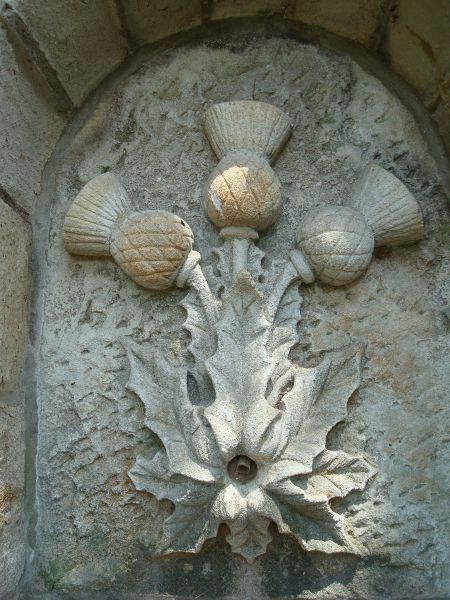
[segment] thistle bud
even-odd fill
[[[290,134],[291,128],[289,117],[273,105],[252,101],[238,101],[218,104],[211,107],[207,112],[205,122],[206,133],[215,152],[221,161],[211,175],[206,187],[204,202],[205,210],[209,218],[219,227],[248,227],[258,230],[264,230],[271,226],[277,218],[281,204],[281,185],[270,165],[285,143]]]
[[[341,286],[353,281],[359,277],[369,265],[374,247],[374,236],[371,229],[356,210],[351,208],[338,206],[327,206],[308,213],[297,233],[297,241],[298,247],[308,259],[317,278],[323,282],[335,286]]]
[[[391,246],[410,244],[420,240],[423,234],[423,222],[421,210],[416,200],[403,183],[392,174],[377,165],[373,164],[365,167],[353,188],[349,202],[353,207],[328,206],[315,210],[306,215],[297,234],[297,245],[307,258],[318,279],[333,286],[345,285],[359,277],[367,267],[371,259],[374,246],[387,245]]]
[[[123,187],[113,174],[108,173],[98,176],[86,184],[77,196],[69,209],[64,222],[64,243],[67,250],[72,254],[99,256],[111,255],[115,261],[128,276],[143,287],[155,290],[165,290],[173,285],[179,272],[192,248],[193,236],[191,229],[181,218],[165,211],[148,210],[140,212],[134,211]]]
[[[250,227],[257,230],[264,230],[274,223],[278,215],[281,203],[281,186],[278,178],[265,159],[249,152],[242,151],[229,154],[222,159],[211,175],[207,183],[205,195],[205,211],[213,223],[219,227]]]

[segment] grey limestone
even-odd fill
[[[105,77],[119,66],[128,52],[128,43],[122,31],[116,4],[107,0],[96,0],[92,2],[85,2],[77,0],[52,0],[45,2],[25,0],[12,0],[9,4],[21,17],[50,64],[56,72],[62,85],[75,105],[79,105],[86,97],[101,81]]]
[[[163,593],[193,598],[208,591],[208,597],[391,598],[445,597],[449,582],[448,511],[444,501],[448,493],[445,420],[448,376],[446,365],[447,324],[442,312],[447,308],[448,225],[438,171],[416,123],[399,101],[380,83],[347,58],[284,38],[234,38],[165,51],[137,67],[99,102],[67,148],[58,177],[41,267],[40,300],[43,316],[39,358],[38,404],[39,428],[37,467],[38,482],[34,593],[75,594],[114,591],[115,597]],[[207,269],[215,265],[210,249],[221,244],[218,233],[202,210],[203,185],[217,162],[203,132],[203,116],[207,107],[225,100],[259,100],[280,107],[293,121],[292,139],[274,166],[282,188],[281,214],[276,224],[260,237],[259,247],[270,257],[286,257],[295,242],[295,232],[306,212],[318,206],[346,204],[361,168],[373,162],[393,173],[417,199],[424,214],[424,241],[408,248],[377,249],[366,273],[352,285],[334,288],[318,282],[302,289],[302,318],[290,359],[305,367],[316,367],[326,351],[361,341],[366,345],[361,387],[349,400],[347,421],[334,427],[327,437],[328,448],[366,456],[378,466],[378,474],[364,491],[335,503],[335,510],[346,513],[353,536],[365,549],[365,556],[307,554],[275,530],[266,555],[249,566],[230,554],[223,531],[195,557],[154,558],[171,504],[135,487],[128,474],[138,455],[154,456],[162,444],[146,425],[143,402],[127,385],[131,371],[126,349],[132,344],[145,356],[159,354],[175,369],[190,363],[189,336],[181,329],[186,313],[177,305],[185,292],[178,290],[163,294],[138,287],[110,259],[73,257],[64,251],[62,225],[69,206],[84,185],[95,176],[111,171],[119,178],[137,209],[169,210],[189,222]]]
[[[2,173],[0,185],[16,204],[30,214],[41,190],[41,177],[43,169],[61,132],[65,119],[56,113],[43,94],[36,87],[27,75],[22,61],[8,41],[6,30],[0,22],[0,103],[1,107],[0,130],[0,158],[2,166]]]
[[[8,600],[13,598],[24,566],[25,552],[23,509],[24,483],[24,395],[21,383],[28,330],[28,302],[30,291],[29,257],[30,251],[30,226],[11,207],[0,201],[0,405],[0,598]]]

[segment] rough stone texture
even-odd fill
[[[353,598],[445,598],[450,584],[448,530],[448,461],[445,429],[448,382],[446,338],[448,222],[436,167],[412,117],[384,87],[347,59],[289,40],[235,38],[165,52],[142,66],[100,102],[67,151],[54,200],[49,235],[40,240],[46,276],[40,283],[44,317],[40,351],[38,468],[39,482],[37,540],[32,591],[83,591],[92,599],[96,591],[114,589],[114,598],[132,598],[133,592],[191,596],[246,598],[290,597],[322,599]],[[365,276],[350,287],[335,289],[317,283],[306,289],[298,346],[291,357],[303,366],[316,365],[325,351],[359,340],[367,342],[362,388],[350,400],[348,420],[328,435],[329,447],[365,455],[379,466],[379,474],[363,494],[335,504],[348,514],[353,536],[367,549],[364,559],[343,555],[304,554],[293,542],[275,534],[266,556],[249,567],[230,555],[222,533],[195,558],[183,555],[163,560],[151,558],[170,508],[144,492],[136,492],[127,474],[138,453],[154,454],[161,444],[144,425],[143,405],[125,386],[130,372],[125,350],[131,342],[143,352],[158,352],[175,366],[189,361],[187,336],[180,331],[185,314],[175,305],[184,292],[163,295],[138,288],[108,259],[77,259],[64,252],[61,227],[70,202],[89,179],[110,169],[119,176],[137,207],[172,210],[189,223],[206,263],[213,264],[210,247],[220,244],[218,234],[201,210],[202,185],[217,162],[201,128],[206,107],[225,100],[253,99],[269,102],[287,111],[294,123],[293,135],[275,168],[283,187],[283,206],[279,222],[261,238],[260,247],[271,256],[285,256],[294,245],[296,225],[307,210],[321,204],[340,204],[347,196],[361,166],[373,160],[399,176],[419,201],[425,214],[425,240],[415,247],[378,251]]]
[[[202,18],[202,0],[191,0],[187,2],[183,0],[149,0],[139,1],[126,1],[122,3],[123,11],[131,35],[138,46],[156,41],[181,31],[200,25]]]
[[[440,88],[444,86],[448,87],[448,80],[450,76],[450,41],[449,37],[450,5],[446,0],[437,0],[432,3],[433,10],[420,0],[399,0],[391,12],[386,31],[386,38],[383,49],[388,55],[392,68],[419,91],[423,99],[429,106],[434,104],[443,92]]]
[[[248,16],[259,16],[286,15],[287,8],[290,3],[285,0],[211,0],[210,5],[210,11],[209,15],[212,20]]]
[[[387,3],[385,0],[355,0],[351,2],[331,0],[302,0],[287,8],[288,16],[312,26],[317,26],[338,35],[358,42],[367,46],[371,46],[378,36],[380,26]]]
[[[291,19],[361,43],[385,60],[390,61],[393,69],[413,85],[433,112],[446,144],[450,149],[450,137],[447,124],[449,120],[449,62],[450,42],[447,33],[450,20],[448,1],[438,0],[428,4],[417,0],[409,0],[393,3],[388,0],[360,0],[353,2],[338,0],[307,0],[299,2],[284,0],[213,0],[209,1],[199,0],[186,2],[178,0],[99,0],[91,3],[80,0],[41,2],[22,0],[13,0],[8,3],[23,19],[30,34],[35,40],[75,104],[81,103],[102,79],[120,65],[129,50],[211,21],[244,17],[272,17]],[[15,187],[28,184],[29,177],[16,177],[13,169],[10,175]],[[19,154],[27,154],[30,145],[25,141],[19,144],[17,135]],[[51,132],[42,143],[52,146],[55,138]],[[44,113],[37,122],[46,126],[47,119]],[[17,121],[16,113],[1,120]],[[47,158],[46,152],[37,152],[39,159]],[[61,103],[63,98],[54,98],[55,103]],[[33,92],[24,97],[35,96]]]
[[[8,404],[3,405],[3,394],[0,390],[0,534],[0,600],[13,600],[16,596],[19,581],[24,567],[25,554],[23,518],[23,492],[24,484],[23,480],[24,434],[23,428],[24,414],[22,406]]]
[[[447,97],[445,101],[443,100],[439,102],[436,109],[433,114],[433,118],[434,118],[438,125],[439,131],[442,137],[448,152],[450,155],[450,102]]]
[[[14,390],[18,385],[22,368],[23,354],[27,333],[27,301],[30,293],[29,264],[28,257],[31,243],[30,228],[12,208],[0,200],[0,279],[1,283],[0,294],[0,338],[1,342],[0,365],[0,390]]]
[[[28,212],[32,211],[36,198],[40,191],[40,182],[42,170],[60,134],[64,120],[56,114],[25,74],[21,63],[17,58],[7,39],[6,33],[0,23],[0,102],[1,108],[0,131],[0,160],[2,167],[0,185],[14,200],[21,207]]]
[[[23,568],[24,556],[22,509],[23,489],[23,459],[24,453],[23,422],[24,414],[22,397],[18,384],[21,370],[27,332],[27,300],[29,293],[29,284],[28,259],[30,240],[30,228],[14,210],[0,201],[0,280],[2,284],[0,290],[0,485],[0,599],[12,600]]]
[[[382,50],[393,69],[415,88],[426,106],[434,110],[439,102],[435,117],[442,135],[450,149],[450,135],[448,129],[450,118],[450,3],[446,0],[435,0],[431,5],[417,0],[400,0],[391,11],[385,34],[385,39]]]
[[[23,0],[12,0],[9,4],[13,6],[22,17],[50,63],[56,71],[62,84],[75,104],[80,104],[85,98],[100,82],[103,78],[119,66],[128,52],[128,44],[121,30],[119,19],[114,2],[107,0],[96,0],[92,3],[79,0],[51,0],[46,2]]]

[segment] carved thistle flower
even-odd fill
[[[326,438],[331,429],[346,417],[348,399],[359,385],[361,348],[354,345],[326,354],[320,365],[306,369],[289,361],[289,352],[296,339],[298,292],[293,282],[311,283],[316,279],[334,286],[346,285],[362,275],[370,261],[374,246],[411,244],[422,237],[423,221],[419,204],[400,180],[375,164],[364,167],[345,206],[323,206],[304,216],[297,234],[297,248],[291,252],[278,277],[266,283],[262,294],[255,283],[267,280],[261,269],[262,253],[254,244],[259,233],[275,222],[281,203],[281,185],[270,165],[290,135],[290,120],[280,109],[260,102],[238,101],[210,106],[205,117],[205,131],[220,162],[206,185],[205,208],[209,217],[220,229],[224,243],[218,254],[216,294],[212,293],[200,265],[198,252],[192,251],[193,235],[188,225],[177,216],[163,211],[135,211],[119,181],[111,174],[98,175],[81,190],[69,209],[64,224],[64,246],[74,255],[111,256],[124,271],[142,287],[159,290],[188,286],[191,290],[182,303],[188,313],[185,327],[190,333],[194,367],[173,368],[158,353],[146,360],[130,348],[130,387],[145,405],[145,425],[158,436],[163,446],[153,457],[139,456],[129,475],[137,488],[174,503],[174,512],[165,520],[159,553],[198,552],[207,539],[215,537],[221,523],[229,527],[228,541],[233,551],[250,561],[264,553],[271,538],[268,527],[273,521],[281,532],[293,535],[305,549],[331,553],[360,551],[347,533],[343,516],[332,509],[329,501],[363,489],[376,470],[366,459],[326,448]]]
[[[212,382],[216,399],[206,407],[194,404],[190,400],[187,369],[175,369],[156,356],[147,362],[130,350],[131,375],[128,386],[145,404],[145,423],[160,439],[164,447],[151,458],[140,456],[129,473],[136,487],[173,502],[176,509],[165,521],[159,550],[161,554],[176,552],[198,552],[207,539],[215,537],[220,524],[225,523],[229,530],[227,539],[233,551],[249,561],[264,553],[270,540],[269,525],[274,521],[280,532],[294,535],[304,549],[328,552],[359,552],[346,532],[343,516],[332,510],[329,500],[346,496],[350,491],[363,488],[375,470],[365,459],[326,449],[326,437],[331,428],[346,417],[347,400],[359,383],[360,347],[350,347],[331,353],[315,368],[302,368],[291,363],[287,356],[294,339],[293,331],[292,302],[288,294],[274,324],[269,317],[263,298],[248,271],[240,271],[219,305],[217,322],[209,325],[201,307],[192,291],[183,303],[188,312],[186,326],[192,334],[191,350],[197,362],[192,373],[201,391]]]

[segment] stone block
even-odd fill
[[[441,100],[438,104],[436,109],[433,114],[433,118],[437,123],[440,134],[450,155],[450,105]]]
[[[19,384],[27,335],[27,302],[30,287],[29,266],[29,250],[31,235],[30,228],[20,215],[4,202],[0,201],[0,360],[0,600],[13,600],[23,568],[25,555],[22,506],[24,483],[24,418],[23,397]]]
[[[103,78],[119,66],[128,52],[128,44],[122,32],[115,5],[107,0],[95,0],[95,2],[85,2],[77,0],[51,0],[46,2],[23,0],[15,0],[9,3],[22,18],[53,68],[74,104],[79,105]]]
[[[0,390],[0,600],[15,600],[19,580],[23,571],[25,553],[24,547],[22,507],[23,491],[23,448],[24,444],[23,433],[23,408],[19,406],[2,406],[2,394]]]
[[[23,220],[11,207],[0,201],[0,341],[1,350],[0,355],[0,392],[16,388],[20,377],[23,353],[27,334],[27,302],[29,294],[29,258],[30,234],[29,227]]]
[[[370,46],[373,39],[376,38],[380,20],[386,3],[382,0],[355,0],[351,2],[347,0],[301,0],[287,9],[287,17],[301,21],[308,25],[319,27],[342,37]]]
[[[201,24],[202,16],[202,2],[198,0],[191,0],[187,2],[183,0],[146,0],[148,1],[124,2],[123,9],[130,33],[135,42],[139,46],[157,41],[180,31],[184,31]]]
[[[65,120],[56,114],[23,71],[23,68],[8,40],[4,29],[0,27],[0,161],[2,167],[0,186],[13,198],[15,202],[27,212],[31,212],[37,195],[40,193],[40,183],[42,171],[59,136]]]
[[[211,12],[210,16],[212,20],[249,16],[260,16],[283,15],[286,9],[287,4],[286,0],[212,0],[210,7]]]
[[[442,93],[445,86],[446,74],[450,66],[450,37],[449,33],[450,15],[450,3],[446,0],[436,0],[430,5],[420,0],[400,0],[391,13],[387,27],[383,51],[390,62],[392,68],[417,90],[428,107],[435,105]]]

